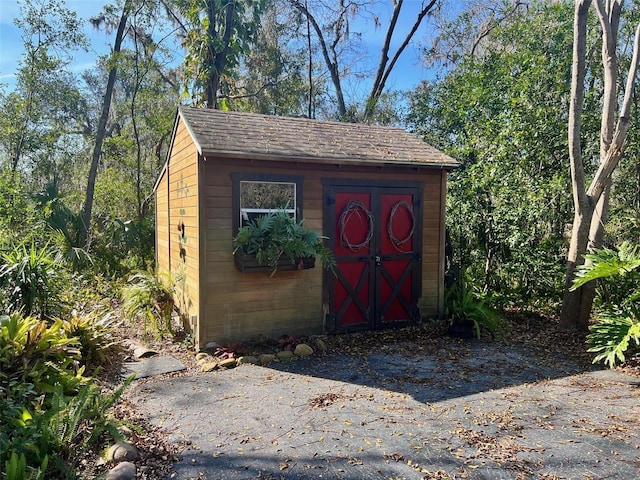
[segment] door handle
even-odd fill
[[[379,266],[381,265],[381,256],[377,255],[376,254],[375,259],[376,265]]]

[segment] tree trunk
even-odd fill
[[[567,261],[562,309],[560,316],[560,328],[568,330],[577,328],[584,315],[581,290],[571,291],[576,269],[584,261],[583,256],[588,240],[592,212],[593,208],[585,192],[585,177],[582,160],[582,154],[580,141],[582,112],[584,100],[584,83],[586,72],[586,47],[588,12],[591,0],[576,1],[574,20],[574,36],[571,95],[568,124],[569,154],[571,167],[572,189],[574,204],[574,218],[570,245]]]
[[[575,290],[571,290],[577,267],[583,264],[584,260],[585,247],[588,242],[590,225],[590,221],[594,208],[587,204],[585,204],[575,213],[574,218],[571,239],[566,268],[564,291],[562,307],[560,318],[559,327],[564,330],[584,330],[588,326],[591,310],[591,303],[585,300],[585,294],[586,290],[582,288]]]
[[[206,87],[207,108],[214,109],[218,108],[218,93],[222,76],[226,67],[229,45],[234,27],[234,17],[236,4],[236,0],[229,0],[225,7],[225,14],[224,31],[221,38],[221,32],[216,31],[217,2],[213,0],[208,0],[207,5],[207,13],[209,21],[207,36],[210,42],[215,43],[220,40],[223,48],[219,51],[212,50],[210,46],[208,47],[207,64],[209,73]]]
[[[572,85],[569,118],[569,137],[573,195],[575,211],[574,222],[566,272],[563,303],[560,318],[560,329],[585,330],[589,327],[589,319],[595,293],[595,286],[588,284],[574,291],[570,290],[573,284],[576,268],[584,262],[584,256],[590,249],[602,246],[608,207],[611,178],[623,154],[629,123],[630,107],[633,95],[640,48],[640,24],[636,27],[632,58],[626,81],[624,95],[616,123],[617,85],[617,61],[616,52],[617,34],[622,4],[621,0],[607,2],[596,0],[596,8],[602,29],[602,57],[604,72],[603,108],[601,126],[600,166],[586,192],[580,141],[580,124],[584,95],[586,33],[588,10],[591,0],[576,1],[574,28],[574,57],[572,71]]]
[[[347,110],[342,87],[335,48],[340,41],[339,31],[335,34],[337,35],[332,44],[333,60],[330,54],[329,48],[326,42],[322,29],[312,14],[308,9],[306,5],[296,0],[289,0],[292,6],[305,16],[313,28],[318,38],[320,45],[322,55],[326,66],[329,71],[336,95],[338,114],[344,120],[347,116]]]
[[[102,147],[106,134],[106,129],[112,98],[113,91],[117,74],[117,58],[120,52],[126,26],[128,19],[128,15],[131,8],[131,0],[127,0],[124,5],[122,13],[116,34],[107,83],[103,100],[102,109],[97,128],[96,136],[90,168],[82,215],[82,220],[80,240],[85,247],[89,246],[90,230],[95,187],[97,172],[102,151]]]

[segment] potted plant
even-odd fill
[[[320,236],[317,232],[303,228],[303,220],[297,221],[290,216],[285,210],[268,213],[254,219],[246,226],[241,228],[233,241],[234,249],[234,262],[241,272],[270,271],[272,277],[278,269],[287,270],[314,268],[315,258],[318,257],[323,265],[330,268],[333,264],[333,259],[331,253],[322,240],[327,237]]]
[[[456,282],[446,289],[444,302],[445,310],[445,315],[449,322],[449,334],[454,337],[461,338],[480,338],[482,328],[486,329],[492,336],[502,330],[501,319],[500,315],[485,303],[484,299],[469,288],[463,273]]]

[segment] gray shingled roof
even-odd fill
[[[179,107],[179,112],[194,140],[200,153],[205,156],[256,158],[328,163],[354,163],[395,164],[419,166],[433,166],[441,168],[453,168],[458,164],[455,160],[427,144],[415,136],[398,128],[273,116],[187,107]]]

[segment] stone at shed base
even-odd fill
[[[286,361],[293,359],[294,355],[294,353],[288,350],[284,350],[277,353],[276,355],[279,360]]]
[[[138,458],[139,456],[137,449],[134,445],[126,442],[118,442],[109,448],[106,454],[106,459],[109,461],[117,461],[134,460]]]
[[[260,354],[258,358],[259,365],[265,366],[271,363],[272,362],[277,361],[277,359],[276,355],[272,354]]]
[[[104,480],[132,480],[136,478],[136,467],[133,463],[129,462],[120,463],[108,472]]]
[[[196,362],[204,362],[209,361],[213,358],[210,354],[202,352],[196,354]]]
[[[222,368],[234,368],[237,364],[236,359],[232,358],[228,358],[228,359],[221,360],[218,365]]]
[[[313,354],[314,352],[313,348],[306,344],[302,343],[297,345],[294,352],[295,356],[302,357],[307,357]]]
[[[314,345],[316,350],[319,355],[324,355],[326,354],[328,349],[327,348],[326,344],[322,339],[318,338],[316,338],[314,342]]]
[[[238,365],[247,364],[254,364],[254,365],[258,364],[258,360],[259,359],[254,356],[243,356],[238,358],[237,363]]]
[[[205,362],[200,365],[201,366],[201,370],[203,373],[207,373],[216,370],[219,366],[218,362],[214,361],[208,361],[210,362]]]

